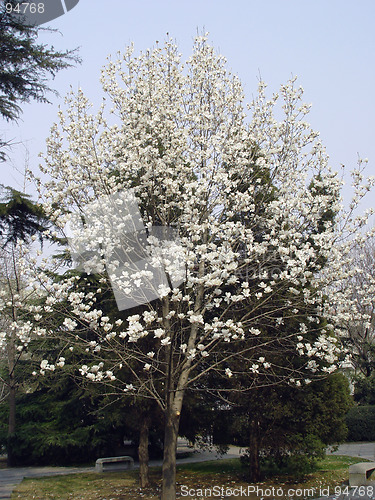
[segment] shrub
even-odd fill
[[[313,435],[308,435],[304,436],[296,434],[289,439],[289,444],[283,448],[270,448],[262,450],[260,458],[261,476],[263,480],[277,475],[286,474],[292,476],[296,479],[301,479],[306,475],[316,470],[318,461],[324,457],[325,453],[325,446],[320,439]],[[241,462],[244,467],[249,467],[250,463],[249,453],[247,451],[241,458]]]
[[[346,416],[346,420],[349,432],[348,435],[348,441],[375,441],[375,405],[367,405],[365,406],[358,406],[351,409]]]
[[[360,405],[375,405],[375,372],[369,377],[358,377],[355,382],[354,397],[355,401]]]

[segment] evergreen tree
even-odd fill
[[[20,17],[7,13],[6,4],[11,3],[18,3],[13,0],[2,0],[0,4],[0,116],[8,121],[16,121],[22,112],[21,105],[34,100],[41,102],[48,102],[48,93],[56,93],[56,91],[50,88],[47,81],[48,76],[53,77],[61,70],[67,68],[80,61],[75,50],[60,51],[41,43],[37,43],[38,33],[47,29],[26,24]],[[0,140],[0,158],[5,159],[4,147],[6,143]]]
[[[8,464],[12,466],[12,447],[11,442],[16,431],[16,400],[17,392],[25,376],[17,369],[24,357],[31,339],[30,333],[28,308],[33,300],[33,291],[28,288],[27,275],[23,273],[20,259],[24,257],[23,251],[18,244],[22,242],[25,247],[30,246],[33,239],[38,238],[42,245],[44,233],[50,224],[41,206],[33,202],[30,197],[12,188],[2,186],[3,195],[0,204],[0,244],[1,248],[0,267],[0,308],[1,312],[0,325],[3,340],[2,347],[3,357],[1,371],[1,378],[4,388],[4,395],[7,399],[9,408],[8,429]]]
[[[32,237],[36,234],[39,240],[41,244],[43,240],[42,234],[50,225],[48,220],[41,206],[33,202],[30,198],[30,196],[20,192],[13,188],[4,186],[0,184],[1,195],[0,208],[0,236],[1,246],[4,248],[10,244],[15,245],[19,240],[29,244]]]

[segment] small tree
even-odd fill
[[[13,465],[12,460],[11,440],[16,432],[16,396],[20,383],[18,368],[26,352],[32,336],[33,326],[27,318],[28,305],[32,298],[33,292],[27,289],[26,271],[22,266],[23,251],[20,246],[10,245],[3,248],[0,263],[0,313],[1,343],[0,343],[2,363],[1,370],[1,381],[5,387],[1,399],[7,399],[9,406],[8,433],[8,465]]]
[[[240,81],[226,70],[225,59],[207,44],[207,37],[197,37],[191,58],[183,65],[173,41],[135,57],[131,46],[117,61],[110,61],[102,74],[103,89],[108,98],[95,116],[90,113],[90,105],[82,91],[67,97],[67,113],[60,112],[60,124],[53,126],[42,171],[52,180],[40,185],[46,211],[61,227],[78,216],[82,231],[76,242],[76,253],[81,254],[85,271],[102,275],[99,290],[88,283],[84,291],[73,275],[55,284],[47,272],[35,275],[35,288],[45,300],[43,317],[66,300],[65,320],[58,332],[47,326],[47,335],[56,334],[65,339],[67,347],[84,346],[96,359],[95,363],[80,365],[81,375],[95,382],[104,383],[118,393],[135,394],[157,401],[165,420],[162,500],[175,499],[176,449],[179,424],[185,391],[210,374],[232,378],[231,362],[236,358],[243,371],[255,374],[251,387],[257,387],[256,371],[263,371],[274,382],[279,369],[261,355],[273,346],[280,354],[293,352],[300,362],[285,367],[278,381],[304,380],[320,370],[333,371],[338,352],[334,335],[335,317],[322,321],[331,298],[330,285],[343,277],[339,272],[345,237],[354,235],[361,222],[344,223],[348,216],[338,204],[341,182],[331,168],[318,136],[304,120],[309,107],[301,102],[303,92],[292,80],[268,101],[262,82],[257,97],[249,107],[253,116],[247,123]],[[121,310],[137,307],[112,319],[97,306],[97,296],[112,285]],[[279,123],[274,116],[274,108],[282,100],[284,117]],[[335,221],[321,219],[328,209],[338,214]],[[256,280],[242,272],[255,265],[258,273]],[[56,368],[52,359],[43,360],[41,370]],[[299,309],[313,306],[307,319]],[[262,335],[258,325],[267,326],[268,335]],[[292,327],[288,332],[283,325],[286,317]],[[106,102],[112,102],[110,113],[106,112]],[[311,179],[316,192],[312,194]]]
[[[0,259],[0,319],[1,337],[0,348],[4,357],[2,365],[6,367],[1,378],[4,385],[3,398],[7,398],[9,403],[9,413],[8,436],[9,440],[16,430],[16,395],[19,384],[17,373],[18,365],[25,355],[32,336],[33,326],[28,317],[28,307],[32,302],[34,291],[28,287],[27,270],[24,266],[24,257],[29,251],[32,241],[38,238],[42,244],[42,235],[50,225],[40,205],[33,203],[28,196],[13,189],[1,186],[3,191],[0,206],[0,243],[2,251]],[[12,466],[12,452],[8,445],[8,463]]]
[[[336,373],[325,378],[297,387],[293,385],[278,385],[261,387],[260,383],[256,389],[236,398],[235,391],[230,399],[231,405],[222,414],[224,419],[216,436],[247,448],[244,461],[249,465],[249,477],[252,482],[260,481],[271,465],[279,471],[288,469],[291,474],[305,473],[314,467],[317,458],[321,458],[327,446],[344,441],[347,436],[347,429],[345,423],[345,416],[352,404],[348,383],[344,375]]]

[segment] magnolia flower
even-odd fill
[[[159,328],[154,331],[154,338],[158,338],[162,337],[165,333],[165,331],[163,329]]]
[[[67,329],[71,331],[75,329],[77,325],[77,323],[73,320],[69,318],[65,318],[63,324]]]

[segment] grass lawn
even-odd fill
[[[348,468],[351,464],[363,461],[362,459],[342,456],[329,456],[319,463],[319,470],[306,476],[303,481],[297,482],[291,477],[283,476],[255,485],[249,485],[245,479],[245,471],[241,467],[239,459],[232,459],[182,465],[178,467],[177,482],[177,497],[192,500],[199,500],[205,498],[244,498],[259,499],[263,496],[269,496],[265,490],[273,488],[278,491],[277,496],[279,498],[282,489],[284,498],[289,496],[292,491],[305,490],[294,496],[312,498],[320,496],[321,488],[325,489],[324,493],[335,494],[335,488],[348,480]],[[65,500],[69,499],[83,500],[158,500],[160,493],[160,482],[161,468],[150,468],[151,488],[141,491],[138,486],[138,471],[108,472],[103,474],[91,473],[65,475],[36,479],[25,479],[13,492],[11,499],[36,500],[54,499]],[[250,487],[250,495],[239,495],[239,490],[233,490],[242,486],[245,492]],[[201,490],[207,489],[206,494]]]

